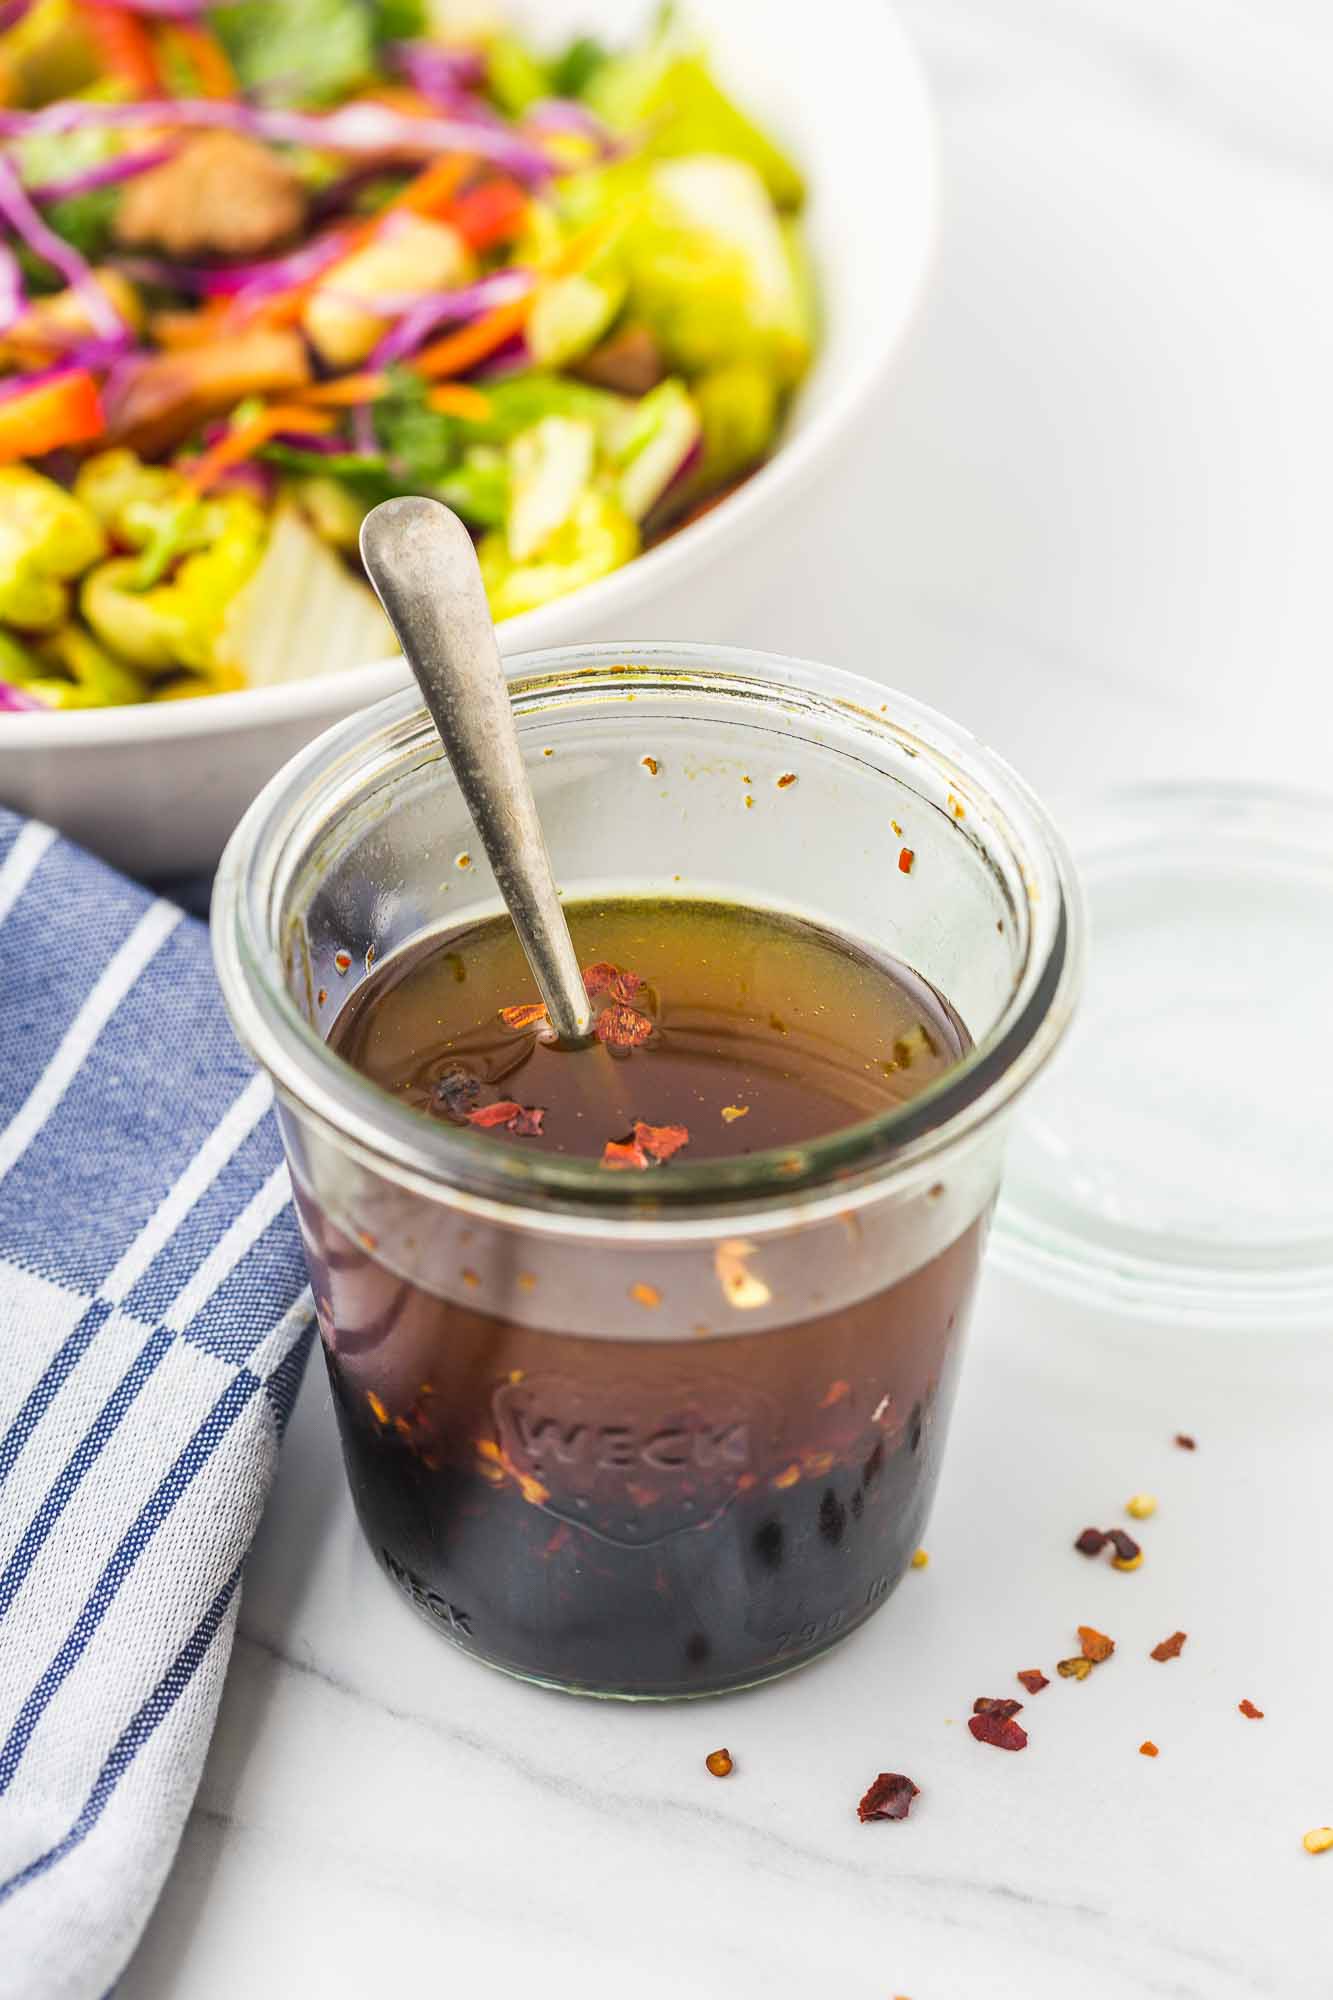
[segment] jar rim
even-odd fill
[[[727,1160],[673,1165],[642,1188],[634,1177],[606,1175],[595,1160],[542,1155],[425,1118],[393,1098],[334,1053],[295,1003],[284,976],[282,895],[316,840],[338,826],[340,805],[419,742],[448,765],[415,689],[403,691],[328,730],[282,768],[248,809],[221,858],[211,910],[215,963],[235,1028],[283,1097],[373,1169],[439,1197],[506,1212],[543,1211],[678,1227],[688,1214],[741,1227],[828,1205],[848,1208],[895,1177],[914,1177],[1002,1113],[1045,1063],[1068,1024],[1081,982],[1083,924],[1077,878],[1063,841],[1043,806],[1005,761],[926,704],[845,670],[755,650],[694,644],[595,644],[522,654],[505,662],[519,716],[579,697],[600,703],[656,686],[800,708],[892,743],[909,758],[926,757],[962,794],[985,801],[989,824],[1003,829],[1026,902],[1025,948],[1005,1007],[968,1053],[915,1098],[817,1139]]]

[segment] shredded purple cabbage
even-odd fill
[[[0,333],[5,333],[23,316],[27,302],[22,269],[14,252],[6,245],[0,243]]]
[[[0,216],[25,241],[33,252],[50,264],[83,299],[93,330],[103,339],[129,341],[129,330],[92,275],[91,269],[80,253],[49,229],[22,188],[10,159],[0,155]]]
[[[189,271],[189,277],[207,297],[230,297],[239,305],[251,305],[271,295],[305,282],[347,254],[347,240],[345,234],[333,232],[279,258],[230,266],[213,270]]]
[[[20,688],[9,682],[0,680],[0,712],[25,712],[44,709],[47,705]]]
[[[512,336],[490,354],[482,364],[469,372],[469,379],[475,382],[494,380],[532,369],[537,363],[523,331]]]
[[[494,110],[472,94],[485,79],[485,64],[480,55],[473,51],[450,49],[425,41],[409,41],[395,44],[391,52],[395,65],[417,92],[447,116],[463,118],[503,129],[504,122]]]
[[[466,287],[423,295],[376,297],[373,310],[386,313],[402,311],[397,323],[385,334],[367,359],[367,368],[374,371],[401,361],[417,351],[437,328],[444,323],[464,323],[524,295],[532,288],[533,278],[528,272],[513,269],[489,275]]]
[[[408,152],[423,155],[462,150],[490,159],[529,181],[545,181],[555,170],[546,152],[502,126],[491,126],[478,120],[417,118],[373,102],[350,103],[326,114],[292,112],[225,100],[203,99],[159,99],[122,103],[66,99],[34,111],[0,110],[0,137],[20,138],[36,134],[56,135],[86,129],[128,129],[141,125],[229,130],[277,143],[288,143],[336,153]]]
[[[50,203],[124,181],[161,164],[173,157],[175,147],[162,145],[124,154],[65,178],[30,186],[27,191],[32,201]]]
[[[120,0],[120,4],[130,11],[158,18],[184,20],[196,19],[205,12],[210,0]]]
[[[613,151],[617,143],[605,126],[586,106],[567,98],[549,98],[532,105],[524,115],[524,128],[537,133],[573,133],[593,141],[605,152]]]

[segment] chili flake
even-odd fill
[[[517,1115],[509,1122],[508,1129],[518,1137],[539,1136],[542,1132],[545,1110],[539,1107],[527,1107],[521,1109]]]
[[[665,1126],[655,1126],[637,1120],[634,1127],[634,1140],[649,1158],[663,1163],[689,1143],[689,1133],[686,1127],[677,1125]]]
[[[730,1124],[748,1115],[750,1106],[728,1105],[721,1108],[721,1115],[724,1121]]]
[[[1140,1754],[1153,1759],[1159,1755],[1158,1746],[1150,1740],[1146,1740],[1139,1746]]]
[[[545,1019],[547,1012],[546,1004],[538,1000],[509,1006],[500,1010],[499,1017],[504,1026],[513,1031],[520,1031],[532,1026]]]
[[[480,1129],[506,1128],[519,1136],[535,1136],[541,1133],[545,1110],[538,1107],[524,1107],[512,1100],[500,1100],[493,1104],[476,1107],[466,1113],[466,1122]]]
[[[898,858],[898,870],[906,875],[911,873],[914,867],[915,851],[904,845],[900,850]]]
[[[374,1391],[367,1391],[367,1402],[377,1421],[382,1425],[387,1425],[389,1418],[387,1409],[380,1397]]]
[[[1107,1531],[1107,1536],[1116,1551],[1112,1559],[1112,1567],[1123,1570],[1132,1570],[1140,1567],[1143,1559],[1140,1545],[1122,1529],[1114,1528]]]
[[[642,768],[651,776],[657,776],[660,767],[658,759],[646,753],[639,761]]]
[[[1175,1435],[1174,1442],[1181,1449],[1193,1452],[1197,1449],[1196,1439],[1187,1434],[1179,1433]]]
[[[909,1816],[913,1800],[919,1795],[920,1788],[905,1775],[898,1773],[879,1773],[858,1804],[857,1811],[859,1822],[866,1823],[876,1820],[903,1821]]]
[[[472,864],[470,853],[466,851],[462,851],[455,858],[455,864],[458,869],[463,870],[467,870]]]
[[[1057,1663],[1057,1672],[1061,1677],[1081,1680],[1087,1677],[1092,1670],[1093,1662],[1081,1654],[1061,1661]]]
[[[896,819],[891,819],[890,823],[893,833],[901,838],[903,834],[903,829]]]
[[[1157,1510],[1157,1500],[1146,1492],[1133,1495],[1126,1504],[1126,1511],[1130,1517],[1139,1520],[1150,1518]]]
[[[776,1489],[786,1489],[795,1485],[800,1480],[801,1470],[799,1464],[792,1462],[782,1472],[775,1476],[772,1483]]]
[[[650,1284],[638,1280],[630,1288],[629,1295],[633,1301],[648,1309],[654,1309],[660,1305],[662,1296],[659,1290]]]
[[[817,1407],[823,1409],[831,1408],[850,1394],[850,1383],[841,1377],[830,1383]]]
[[[1023,1704],[1014,1698],[999,1698],[977,1697],[973,1705],[973,1713],[995,1715],[1002,1719],[1012,1717],[1021,1711]]]
[[[929,1554],[924,1548],[918,1548],[911,1557],[910,1566],[915,1569],[924,1569],[929,1563]]]
[[[1080,1625],[1077,1629],[1083,1656],[1094,1664],[1098,1664],[1109,1658],[1115,1649],[1115,1642],[1106,1635],[1089,1626]]]
[[[1151,1649],[1150,1658],[1160,1663],[1179,1657],[1188,1636],[1184,1631],[1177,1631]]]
[[[1306,1851],[1312,1854],[1322,1853],[1333,1847],[1333,1827],[1323,1826],[1309,1830],[1303,1837],[1303,1845]]]
[[[321,1008],[326,1004],[327,998],[327,990],[322,987],[318,990],[317,999],[317,1003]]]
[[[1001,1702],[992,1708],[973,1713],[968,1722],[969,1731],[976,1740],[1007,1751],[1019,1751],[1027,1746],[1028,1738],[1026,1731],[1014,1718],[1013,1710],[1022,1705]]]
[[[1029,1694],[1034,1695],[1050,1685],[1049,1680],[1040,1670],[1019,1670],[1016,1676]]]
[[[1076,1539],[1074,1546],[1077,1551],[1088,1557],[1094,1557],[1100,1553],[1110,1538],[1106,1532],[1090,1527],[1084,1529]]]
[[[708,1754],[704,1761],[707,1770],[715,1777],[724,1778],[732,1773],[734,1766],[730,1752],[725,1747]]]
[[[788,788],[797,781],[797,774],[793,772],[786,772],[779,775],[776,780],[776,786],[780,789]]]
[[[615,1002],[598,1017],[594,1031],[598,1040],[609,1046],[631,1048],[645,1041],[654,1030],[650,1019],[624,1003]]]
[[[344,975],[350,970],[351,962],[351,955],[345,950],[339,950],[334,957],[334,966],[340,976]]]
[[[627,1142],[609,1141],[605,1144],[600,1164],[605,1168],[613,1170],[648,1170],[649,1159],[637,1141],[633,1139]]]
[[[1265,1713],[1260,1709],[1249,1699],[1245,1698],[1238,1703],[1239,1712],[1249,1719],[1263,1719]]]

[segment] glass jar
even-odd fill
[[[217,966],[238,1031],[273,1078],[351,1485],[368,1543],[395,1586],[462,1650],[515,1674],[569,1690],[628,1697],[686,1696],[748,1686],[808,1661],[853,1631],[887,1598],[919,1543],[936,1483],[971,1295],[1000,1169],[1006,1114],[1064,1031],[1079,980],[1078,898],[1059,837],[1020,780],[972,738],[919,704],[844,672],[730,649],[570,649],[511,661],[514,717],[563,893],[707,896],[796,914],[916,968],[949,1000],[973,1042],[966,1058],[911,1102],[812,1143],[636,1178],[433,1122],[388,1097],[325,1047],[332,1020],[371,967],[415,940],[476,922],[501,904],[430,720],[409,693],[333,729],[280,773],[247,814],[222,860],[213,911]]]

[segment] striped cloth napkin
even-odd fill
[[[0,1997],[18,2000],[101,2000],[128,1960],[167,1872],[196,1788],[228,1661],[244,1559],[262,1509],[310,1340],[311,1308],[269,1091],[234,1041],[213,977],[206,928],[38,826],[0,810],[0,1754]]]

